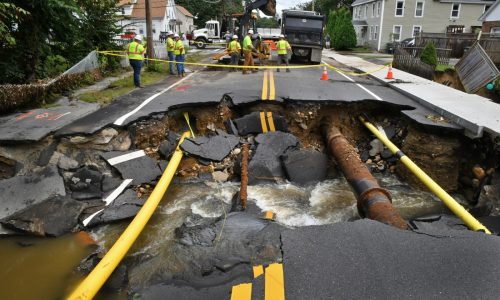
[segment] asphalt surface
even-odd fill
[[[340,223],[332,225],[304,227],[282,232],[286,300],[299,299],[497,299],[500,294],[498,279],[500,272],[500,238],[464,230],[436,229],[429,227],[424,231],[416,232],[400,230],[371,220],[362,220],[354,222]]]

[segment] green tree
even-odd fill
[[[265,18],[258,18],[256,21],[256,26],[259,28],[279,28],[279,22],[274,18],[270,18],[263,17]]]
[[[16,41],[11,32],[15,31],[16,24],[17,24],[29,13],[22,9],[11,3],[4,2],[0,2],[0,46],[1,48],[13,46],[15,45]]]
[[[428,42],[422,52],[420,58],[421,61],[430,65],[434,67],[436,67],[437,63],[437,52],[433,42]]]
[[[202,28],[205,26],[205,22],[211,19],[215,19],[219,18],[219,20],[225,15],[229,15],[233,13],[239,13],[243,12],[243,8],[241,0],[221,0],[217,2],[212,0],[176,0],[175,3],[184,7],[194,15],[198,17],[194,20],[194,24],[200,28]]]
[[[353,0],[315,0],[314,10],[319,13],[328,17],[331,12],[343,7],[350,9],[352,2],[353,4]],[[314,1],[308,1],[299,5],[298,6],[299,9],[308,10],[312,10],[312,2]]]
[[[333,48],[337,50],[342,50],[349,49],[355,47],[357,42],[354,27],[352,24],[352,17],[349,9],[343,7],[338,10],[330,14],[329,20],[330,24],[327,24],[327,29],[332,30],[328,33],[330,33]]]

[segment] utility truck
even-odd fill
[[[313,11],[289,10],[283,10],[282,15],[282,31],[292,48],[292,59],[298,59],[305,60],[312,63],[319,63],[321,62],[324,37],[323,35],[325,23],[325,17]]]
[[[253,29],[256,34],[255,22],[251,22],[257,19],[257,9],[261,10],[265,15],[274,16],[276,13],[276,0],[257,0],[255,1],[250,1],[246,4],[244,13],[230,15],[223,17],[222,24],[217,20],[211,20],[207,21],[204,28],[193,31],[193,43],[199,48],[205,48],[207,44],[220,43],[225,43],[225,35],[227,31],[231,36],[237,34],[241,42],[245,34],[249,29]]]

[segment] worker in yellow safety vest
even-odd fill
[[[129,43],[127,46],[127,52],[130,64],[133,69],[134,76],[134,83],[135,87],[142,88],[140,81],[140,77],[142,65],[144,59],[143,55],[147,49],[141,44],[142,40],[142,35],[136,35],[133,42]]]
[[[243,51],[245,60],[244,61],[244,66],[254,66],[253,56],[252,53],[255,49],[252,43],[252,38],[251,38],[254,33],[253,30],[250,29],[245,37],[243,41]],[[246,74],[249,68],[243,68],[242,74]],[[257,70],[251,68],[252,72],[257,72]]]
[[[233,34],[232,39],[232,40],[228,45],[226,49],[229,54],[231,58],[230,65],[238,65],[240,57],[241,47],[240,43],[238,41],[238,36]],[[231,68],[231,72],[237,71],[236,70],[236,68]]]
[[[285,39],[284,35],[282,33],[280,36],[279,42],[278,40],[275,44],[277,50],[278,56],[278,67],[277,72],[280,72],[280,67],[282,62],[284,62],[287,68],[286,67],[286,72],[290,72],[290,70],[288,67],[288,51],[291,51],[292,49],[289,43]]]
[[[178,77],[184,77],[185,75],[184,66],[185,56],[185,52],[184,45],[178,34],[174,34],[175,45],[174,50],[176,65],[177,67]]]
[[[175,43],[173,39],[173,37],[174,33],[172,31],[168,31],[167,36],[166,44],[168,56],[169,64],[169,72],[171,75],[175,75],[174,70],[174,63],[175,57],[174,53]]]

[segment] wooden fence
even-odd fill
[[[433,42],[437,49],[438,48],[451,49],[451,57],[456,58],[461,58],[464,54],[477,40],[477,34],[471,33],[421,33],[421,35],[416,38],[416,46],[423,47],[429,42]],[[500,65],[500,37],[495,36],[491,36],[488,34],[482,34],[479,43],[496,65]]]
[[[433,79],[434,69],[433,67],[425,63],[420,60],[420,55],[417,55],[418,49],[399,47],[395,49],[393,61],[393,65],[394,67],[418,76],[431,80]]]
[[[460,78],[463,85],[468,93],[474,93],[476,92],[490,82],[494,82],[500,74],[499,71],[486,53],[478,43],[475,43],[469,50],[460,61],[456,64],[455,68]]]

